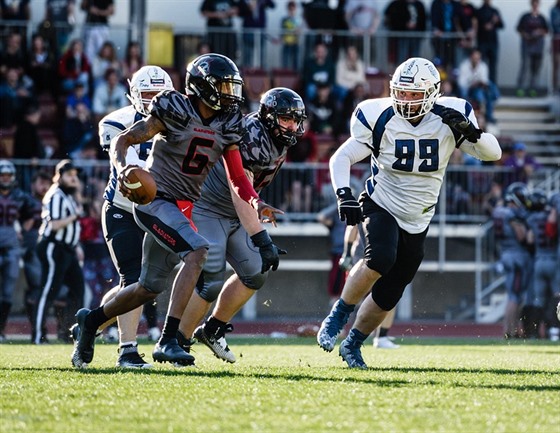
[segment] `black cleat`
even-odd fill
[[[168,340],[162,344],[161,340],[156,343],[152,355],[154,361],[159,362],[168,362],[177,364],[183,366],[190,365],[194,365],[195,358],[180,347],[176,338]]]
[[[73,367],[80,368],[86,368],[89,363],[93,360],[96,334],[96,329],[87,329],[85,322],[87,315],[92,311],[86,308],[81,308],[76,314],[78,328],[76,331],[77,337],[71,359]]]

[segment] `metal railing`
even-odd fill
[[[315,221],[318,212],[336,200],[330,180],[328,163],[285,163],[272,183],[260,193],[264,200],[276,207],[283,209],[286,213],[283,220],[291,222]],[[502,180],[512,173],[512,169],[499,166],[460,166],[450,165],[444,179],[434,221],[442,227],[447,223],[462,224],[481,224],[488,220],[489,216],[486,198],[493,184]],[[81,177],[83,185],[83,194],[86,199],[98,198],[102,193],[109,175],[109,160],[79,159],[74,162],[81,168]],[[28,191],[32,175],[40,169],[52,174],[57,160],[28,160],[16,159],[17,177],[23,189]],[[530,184],[544,188],[549,193],[560,191],[560,176],[558,170],[551,168],[542,168],[536,172]],[[352,167],[352,187],[356,196],[362,191],[365,179],[369,176],[369,164],[357,164]]]

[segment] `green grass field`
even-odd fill
[[[284,339],[250,339],[230,338],[230,346],[239,358],[236,364],[226,364],[212,356],[205,346],[196,347],[197,367],[180,369],[159,363],[153,370],[125,371],[112,368],[116,359],[117,345],[97,344],[95,360],[87,370],[77,371],[70,367],[71,345],[34,346],[27,344],[0,344],[0,431],[4,433],[27,432],[136,432],[164,433],[175,432],[384,432],[560,432],[560,347],[557,343],[463,339],[403,339],[399,350],[373,349],[369,340],[363,352],[370,369],[366,371],[348,369],[335,352],[328,354],[319,349],[312,338]],[[140,351],[151,352],[152,343],[142,342]]]

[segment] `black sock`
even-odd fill
[[[389,328],[385,328],[381,327],[379,333],[379,337],[386,337],[388,336]]]
[[[87,327],[95,328],[96,332],[101,325],[109,320],[109,317],[105,314],[103,310],[103,305],[91,311],[86,317],[85,322]]]
[[[180,322],[180,318],[170,317],[172,316],[167,316],[164,325],[160,341],[166,341],[170,339],[176,338]]]
[[[221,321],[212,316],[210,316],[210,318],[205,322],[204,327],[206,334],[212,335],[216,334],[217,330],[226,325],[226,322]]]

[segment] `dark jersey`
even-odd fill
[[[188,96],[173,90],[161,92],[153,99],[150,106],[150,113],[164,123],[166,131],[154,137],[152,150],[147,161],[147,168],[153,176],[158,186],[158,193],[173,199],[196,201],[200,197],[202,185],[210,170],[223,154],[225,148],[231,145],[238,145],[245,131],[245,124],[241,111],[229,112],[219,112],[209,120],[203,121]]]
[[[524,215],[518,210],[505,206],[499,206],[494,209],[492,216],[494,224],[494,232],[502,253],[506,251],[520,251],[525,252],[526,250],[522,243],[518,240],[512,225],[512,222],[517,222],[524,223],[525,221]]]
[[[31,196],[24,192],[19,188],[15,188],[6,194],[0,194],[0,248],[13,247],[19,246],[19,242],[14,224],[17,221],[22,222],[33,217],[33,204]]]
[[[244,168],[254,174],[253,186],[258,193],[273,180],[286,159],[287,147],[277,147],[272,141],[264,126],[258,118],[256,113],[251,113],[246,118],[246,131],[239,146]],[[196,208],[204,210],[216,215],[227,218],[237,218],[229,188],[223,159],[221,159],[210,172],[203,185],[201,199],[196,203]]]
[[[535,257],[548,256],[555,256],[557,252],[557,246],[558,238],[551,238],[546,235],[546,226],[548,215],[548,210],[528,213],[527,224],[534,235],[535,251]]]

